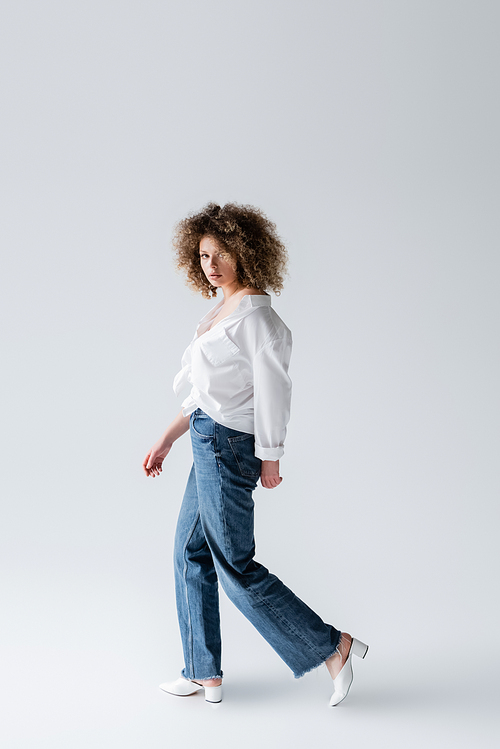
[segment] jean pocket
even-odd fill
[[[210,439],[214,437],[214,421],[206,414],[198,409],[192,413],[191,420],[191,427],[195,434],[205,439]]]
[[[262,461],[254,455],[254,435],[246,433],[238,436],[228,437],[228,441],[240,472],[242,476],[257,479],[260,475]]]

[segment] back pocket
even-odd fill
[[[228,437],[228,441],[234,456],[240,472],[242,476],[258,479],[261,472],[261,460],[254,455],[254,435],[245,433],[237,436]]]

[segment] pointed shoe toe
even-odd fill
[[[222,699],[222,685],[211,687],[207,687],[180,676],[176,681],[163,683],[159,685],[160,689],[170,694],[178,696],[189,696],[194,694],[201,690],[204,690],[205,697],[205,701],[212,703],[219,703]]]
[[[341,670],[337,676],[333,681],[334,687],[334,691],[329,702],[329,706],[336,706],[346,698],[348,694],[353,680],[352,657],[353,654],[364,659],[368,650],[368,646],[355,638],[352,638],[351,645],[348,656]]]
[[[167,682],[159,685],[160,689],[170,694],[178,696],[188,696],[194,694],[204,688],[200,685],[182,677],[181,677],[172,682]]]

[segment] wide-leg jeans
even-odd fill
[[[265,567],[254,560],[254,503],[252,495],[260,475],[261,460],[254,456],[254,435],[226,428],[198,408],[191,414],[190,427],[194,462],[188,480],[178,520],[175,538],[174,565],[177,610],[185,662],[182,675],[187,678],[201,680],[221,677],[221,642],[218,591],[219,580],[228,597],[255,627],[290,668],[296,678],[317,667],[337,651],[341,632],[326,623]]]

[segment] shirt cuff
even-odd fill
[[[262,460],[274,461],[278,460],[283,456],[284,452],[284,447],[280,446],[275,448],[266,448],[256,445],[255,446],[254,451],[256,457]]]

